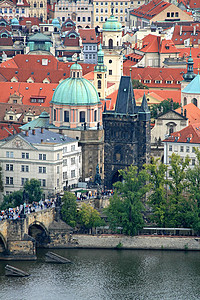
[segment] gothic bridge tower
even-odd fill
[[[129,166],[132,164],[140,168],[146,163],[150,162],[150,112],[147,103],[145,93],[143,99],[141,106],[136,106],[131,79],[129,76],[122,76],[119,87],[115,110],[111,111],[106,111],[106,105],[103,114],[104,140],[104,184],[106,188],[112,188],[113,183],[119,180],[119,176],[118,170]]]

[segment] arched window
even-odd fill
[[[184,106],[187,105],[187,99],[188,98],[184,97],[183,104]]]
[[[170,125],[169,130],[169,134],[172,134],[174,131],[174,126],[172,125]]]
[[[109,39],[109,49],[113,49],[113,40],[111,39]]]
[[[54,118],[53,118],[55,122],[56,120],[56,109],[54,109]]]
[[[95,110],[94,113],[94,122],[98,121],[97,120],[97,110]]]
[[[86,112],[82,111],[80,113],[80,120],[81,124],[83,122],[85,122],[85,113]]]
[[[191,102],[196,106],[197,106],[197,99],[195,98],[193,98]]]
[[[98,89],[101,89],[101,80],[98,80]]]

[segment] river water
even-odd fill
[[[31,276],[24,278],[6,277],[4,269],[7,262],[0,261],[0,299],[9,300],[96,300],[126,300],[130,299],[139,300],[162,300],[166,299],[187,300],[200,299],[200,252],[164,251],[116,250],[103,250],[63,249],[53,251],[71,260],[73,264],[52,264],[44,262],[44,255],[46,250],[38,250],[38,261],[28,262],[11,261],[9,264],[18,267],[31,274]]]

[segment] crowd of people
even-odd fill
[[[22,217],[22,215],[27,214],[29,214],[35,212],[52,207],[55,207],[55,199],[47,199],[43,201],[41,200],[38,202],[34,202],[30,204],[26,204],[26,203],[20,205],[15,208],[10,208],[5,210],[1,210],[0,213],[0,220],[11,219],[17,219]]]

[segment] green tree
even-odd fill
[[[166,178],[165,180],[167,170],[167,166],[164,164],[159,162],[159,159],[155,159],[153,156],[151,164],[145,165],[145,169],[149,172],[150,176],[151,189],[151,193],[149,197],[149,201],[150,205],[152,208],[152,214],[151,218],[153,222],[154,222],[160,227],[165,227],[166,219],[167,200],[166,193],[167,193],[166,188]]]
[[[112,198],[108,207],[105,211],[108,217],[109,225],[110,223],[111,228],[115,230],[114,226],[118,226],[123,227],[123,233],[130,235],[136,235],[141,228],[143,228],[144,224],[143,214],[144,210],[143,199],[150,186],[147,182],[149,178],[148,172],[144,169],[138,172],[138,168],[132,165],[124,170],[119,170],[119,174],[122,176],[123,180],[122,182],[116,182],[114,185],[115,189],[115,193],[113,199]]]
[[[62,218],[66,223],[72,227],[75,227],[77,222],[77,206],[76,197],[73,193],[67,192],[65,192],[63,197],[62,198],[62,203],[61,214]]]
[[[36,179],[33,178],[25,182],[24,187],[24,189],[26,193],[28,203],[32,203],[33,201],[35,202],[39,202],[41,200],[42,194],[42,190],[40,185],[40,181]]]
[[[196,159],[196,163],[193,169],[188,169],[186,176],[186,177],[188,181],[188,191],[190,200],[192,201],[194,206],[196,206],[196,211],[198,216],[195,221],[197,221],[193,224],[193,228],[200,232],[200,152],[198,148],[195,148],[195,152],[197,160]]]
[[[163,113],[166,113],[172,109],[172,106],[174,110],[180,107],[180,104],[176,102],[173,102],[173,100],[168,98],[169,99],[165,100],[158,104],[153,104],[151,107],[151,116],[152,118],[156,118],[158,114],[158,110],[159,111]]]
[[[5,195],[4,198],[3,203],[1,205],[1,209],[4,209],[16,207],[20,205],[21,204],[23,204],[23,194],[22,190],[18,190],[20,191],[15,191],[12,193],[8,195]]]
[[[194,213],[194,208],[192,202],[187,196],[186,193],[188,185],[188,181],[186,179],[186,172],[188,168],[190,160],[188,156],[184,160],[177,154],[173,153],[171,158],[168,183],[170,190],[169,194],[168,217],[167,216],[168,222],[168,226],[173,227],[191,227],[193,222],[192,217]]]
[[[148,89],[148,87],[146,86],[138,80],[133,79],[132,82],[133,89]]]
[[[103,222],[98,211],[89,205],[84,203],[81,207],[78,213],[78,217],[81,227],[88,230],[99,226],[103,224]]]

